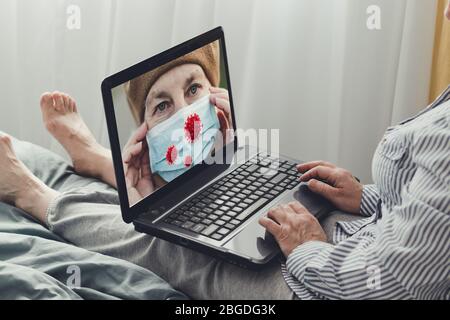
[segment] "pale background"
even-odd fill
[[[0,130],[41,145],[62,154],[62,150],[46,132],[41,122],[38,102],[41,92],[58,89],[69,93],[77,99],[82,115],[96,136],[104,145],[108,145],[100,88],[101,79],[109,75],[218,25],[222,25],[225,31],[238,126],[244,128],[280,128],[281,152],[306,160],[327,159],[351,170],[365,182],[371,181],[371,161],[373,152],[386,127],[417,112],[428,103],[436,10],[436,0],[166,0],[33,0],[2,0],[0,6]],[[370,32],[366,27],[366,7],[374,4],[381,7],[382,30]],[[66,29],[66,9],[71,3],[81,7],[81,29],[73,31]]]

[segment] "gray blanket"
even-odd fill
[[[186,299],[186,296],[170,287],[167,283],[150,271],[125,261],[95,253],[73,246],[49,231],[20,210],[0,202],[0,299]]]

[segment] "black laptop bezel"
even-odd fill
[[[154,56],[106,78],[101,84],[101,88],[107,125],[119,196],[123,221],[130,224],[139,215],[152,209],[152,205],[159,202],[172,193],[177,194],[177,189],[182,188],[186,188],[186,184],[193,178],[201,174],[206,170],[205,165],[199,164],[188,171],[165,186],[157,190],[139,202],[130,207],[122,162],[122,156],[112,95],[112,89],[151,70],[202,47],[219,39],[221,57],[224,64],[224,70],[228,86],[233,129],[236,130],[236,123],[234,109],[233,98],[226,51],[224,32],[222,27],[218,27]],[[236,134],[230,148],[230,145],[223,147],[237,152],[238,143]],[[225,164],[224,169],[229,166]]]

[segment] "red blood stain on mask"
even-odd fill
[[[192,164],[192,157],[189,155],[187,155],[184,160],[184,163],[185,167],[190,167]]]
[[[170,166],[171,165],[175,162],[175,161],[178,155],[178,154],[177,150],[174,145],[170,145],[172,146],[169,146],[166,152],[166,160]]]
[[[193,113],[195,114],[192,114],[186,119],[184,127],[186,139],[191,143],[193,143],[198,137],[199,136],[202,129],[202,125],[201,120],[197,113]]]

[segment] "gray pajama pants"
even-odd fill
[[[35,175],[50,187],[61,193],[50,205],[47,212],[47,225],[50,230],[78,247],[129,261],[152,271],[167,281],[175,288],[195,299],[294,299],[295,295],[285,282],[281,272],[279,261],[275,261],[259,271],[250,271],[215,259],[205,255],[151,236],[136,232],[131,224],[127,224],[122,221],[117,192],[111,187],[95,179],[77,175],[70,166],[60,157],[47,150],[33,144],[13,139],[13,144],[16,154]],[[324,226],[329,239],[336,219],[336,214],[325,221]]]

